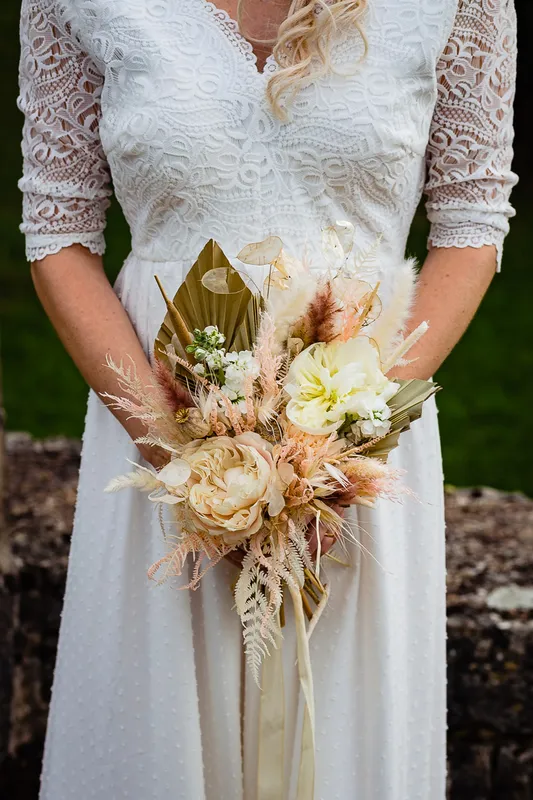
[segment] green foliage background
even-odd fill
[[[506,243],[502,274],[496,277],[470,329],[436,377],[445,389],[438,396],[446,481],[459,485],[491,485],[501,489],[520,490],[533,495],[533,470],[530,452],[533,442],[533,366],[532,329],[533,278],[531,256],[533,245],[533,212],[528,190],[531,178],[524,112],[532,69],[530,54],[523,50],[516,113],[517,137],[516,171],[521,175],[521,185],[512,198],[518,213]],[[4,78],[1,88],[3,118],[0,211],[0,311],[5,404],[8,429],[29,431],[36,436],[63,434],[79,437],[82,430],[88,389],[59,342],[34,293],[18,227],[20,220],[20,196],[15,184],[20,174],[20,116],[15,105],[17,85],[19,2],[6,0],[0,7],[0,73]],[[113,205],[108,219],[106,269],[113,280],[129,249],[129,234],[118,207]],[[414,222],[407,251],[424,260],[427,224],[421,212]],[[533,28],[531,5],[517,1],[521,30]]]

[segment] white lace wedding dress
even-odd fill
[[[271,56],[260,73],[252,50],[228,15],[204,0],[22,0],[20,106],[25,115],[23,193],[28,258],[37,259],[77,242],[101,254],[110,177],[132,231],[132,249],[115,287],[148,353],[164,312],[153,274],[173,293],[207,240],[213,236],[232,259],[243,245],[275,232],[296,255],[305,244],[316,254],[320,228],[342,218],[354,222],[361,248],[383,233],[381,278],[384,294],[391,288],[416,206],[425,189],[434,247],[496,245],[499,258],[510,215],[511,162],[516,20],[509,0],[369,0],[365,26],[369,42],[368,55],[351,76],[322,77],[299,93],[289,123],[274,119],[264,96],[266,81],[278,67]],[[133,443],[94,393],[89,394],[78,498],[43,768],[41,800],[256,800],[258,692],[243,664],[240,623],[231,602],[232,565],[218,565],[194,593],[149,582],[146,568],[167,551],[150,503],[132,491],[105,496],[105,484],[138,457]],[[317,709],[317,800],[440,800],[445,794],[445,584],[442,474],[435,404],[431,401],[392,457],[417,497],[357,514],[366,557],[353,547],[351,567],[330,566],[331,602],[311,642]],[[294,797],[302,707],[289,618],[284,643],[287,730],[284,798]],[[358,34],[338,32],[333,55],[337,69],[348,69],[363,49]]]

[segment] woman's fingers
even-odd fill
[[[322,525],[319,526],[321,548],[321,552],[326,553],[335,542],[335,538],[327,534],[326,533]],[[308,538],[310,552],[313,556],[316,552],[318,543],[316,529],[316,523],[314,522],[310,524],[309,531],[309,540]]]
[[[336,537],[330,534],[327,528],[323,523],[319,523],[318,535],[320,536],[321,553],[326,554],[336,541]],[[318,541],[317,537],[316,520],[312,520],[309,525],[308,530],[308,534],[309,550],[312,555],[316,554]],[[331,507],[339,516],[344,517],[344,508],[337,505],[332,505]]]
[[[151,464],[154,468],[159,469],[166,465],[170,459],[170,454],[161,447],[157,446],[138,444],[137,447],[143,458]]]
[[[242,563],[244,556],[244,551],[239,549],[231,551],[225,555],[225,558],[233,564],[238,567],[242,567]]]

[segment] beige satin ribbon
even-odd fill
[[[267,656],[263,664],[262,673],[262,692],[260,701],[259,732],[258,784],[257,800],[284,800],[284,695],[283,668],[280,645]],[[313,682],[309,646],[309,639],[327,603],[329,592],[328,586],[319,605],[316,609],[308,630],[300,591],[295,586],[289,587],[294,606],[297,643],[298,672],[305,703],[302,733],[297,795],[297,800],[314,800],[315,770],[315,716]]]
[[[298,671],[305,702],[298,783],[297,800],[314,800],[315,764],[315,716],[313,683],[310,658],[309,643],[301,595],[299,589],[289,585],[289,589],[294,605],[297,640]]]
[[[285,705],[282,653],[280,640],[277,648],[271,648],[270,654],[266,656],[262,668],[259,719],[259,741],[257,783],[257,800],[282,800],[284,793],[284,727]]]

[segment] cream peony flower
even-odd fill
[[[329,434],[339,429],[350,414],[354,419],[373,419],[379,416],[388,400],[399,390],[399,384],[392,382],[382,373],[378,350],[367,337],[360,336],[344,342],[318,343],[310,346],[295,358],[288,372],[285,390],[291,398],[286,409],[288,419],[303,431],[314,435]]]
[[[183,450],[182,457],[190,466],[191,472],[188,482],[190,506],[202,526],[213,534],[223,535],[226,542],[233,545],[259,530],[263,524],[265,509],[271,517],[278,515],[284,506],[279,477],[271,454],[272,446],[255,433],[247,432],[232,438],[225,436],[216,437],[200,442],[193,442]]]

